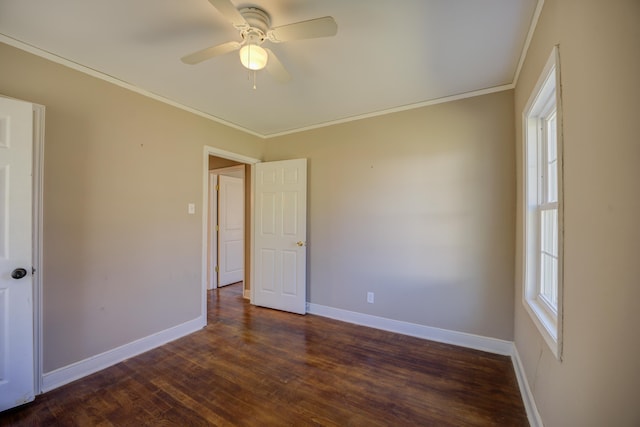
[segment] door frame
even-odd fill
[[[209,190],[209,156],[214,156],[247,164],[251,167],[251,189],[249,210],[250,214],[250,223],[253,224],[254,216],[254,208],[253,204],[254,190],[254,174],[255,164],[263,160],[246,156],[233,152],[210,146],[204,146],[203,161],[203,172],[202,217],[202,257],[201,262],[202,266],[201,270],[202,278],[201,309],[201,315],[207,322],[207,294],[208,282],[207,277],[208,239],[209,203],[208,204]],[[250,259],[250,272],[245,271],[245,277],[249,276],[253,283],[253,256]],[[250,245],[252,249],[254,247],[253,231],[251,234]],[[247,249],[245,246],[245,254]]]
[[[32,253],[34,274],[32,275],[33,297],[34,329],[34,376],[36,384],[34,389],[35,395],[41,394],[43,387],[43,313],[44,309],[43,302],[43,271],[42,267],[43,253],[43,204],[44,170],[45,124],[45,106],[32,103],[33,109],[33,186],[32,190],[33,206],[33,229],[32,240],[33,244]]]
[[[217,288],[218,276],[212,261],[215,257],[216,261],[218,257],[217,250],[217,242],[218,238],[215,226],[217,223],[217,212],[218,208],[217,193],[214,187],[218,185],[218,176],[213,170],[209,170],[208,191],[208,202],[207,204],[208,210],[207,234],[208,238],[207,268],[207,289],[209,290]]]

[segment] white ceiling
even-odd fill
[[[273,27],[329,15],[334,17],[338,27],[338,36],[269,45],[293,77],[289,83],[278,83],[264,71],[258,72],[256,91],[235,52],[195,65],[186,65],[179,60],[183,56],[203,48],[232,40],[240,41],[238,33],[207,0],[0,0],[0,40],[52,57],[59,57],[62,63],[73,62],[244,130],[265,137],[427,103],[438,99],[511,85],[514,81],[538,0],[254,0],[250,3],[232,0],[236,6],[258,6],[270,13]]]

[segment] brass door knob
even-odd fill
[[[299,247],[305,246],[305,242],[301,241],[298,241],[297,244]]]

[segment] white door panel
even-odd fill
[[[244,182],[243,178],[219,175],[219,233],[218,237],[219,247],[219,287],[242,281],[244,277]]]
[[[286,311],[302,314],[306,313],[306,163],[306,159],[297,159],[284,161],[261,163],[256,164],[255,193],[255,266],[254,304]]]
[[[31,272],[32,264],[32,157],[33,135],[33,106],[29,103],[4,98],[0,98],[0,411],[34,400],[34,380],[33,283]],[[24,269],[26,275],[21,278],[13,278],[17,269]]]

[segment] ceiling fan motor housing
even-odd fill
[[[241,29],[241,34],[244,40],[251,43],[261,44],[266,38],[266,34],[270,27],[270,17],[265,11],[256,7],[246,7],[239,10],[240,13],[244,18],[250,27]]]

